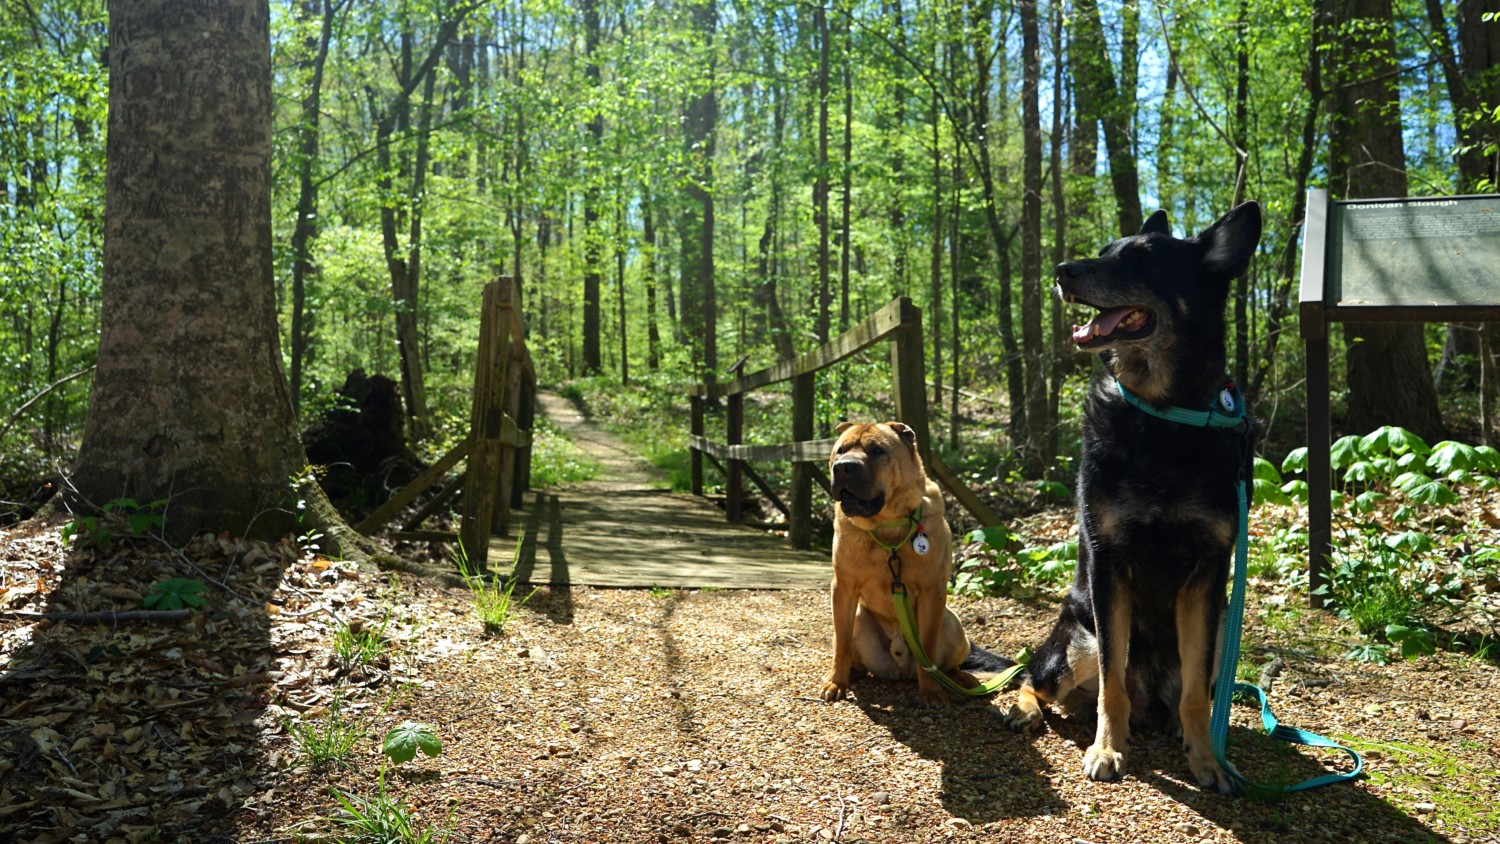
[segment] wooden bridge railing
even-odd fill
[[[490,535],[507,533],[511,508],[520,506],[522,493],[529,488],[531,431],[534,418],[536,387],[535,370],[524,340],[524,325],[513,280],[504,276],[484,286],[469,432],[467,437],[355,527],[367,536],[381,529],[423,492],[443,479],[460,460],[467,458],[467,469],[402,525],[395,538],[451,542],[460,539],[472,566],[486,568]],[[421,523],[461,488],[463,492],[459,533],[420,530]]]
[[[998,524],[1000,518],[970,490],[930,447],[926,398],[921,313],[908,297],[900,297],[833,340],[807,353],[722,384],[701,385],[689,395],[691,410],[690,465],[692,492],[703,495],[703,461],[707,457],[726,478],[726,515],[730,521],[740,521],[743,510],[743,481],[748,477],[787,518],[792,546],[804,549],[811,545],[811,491],[814,478],[828,493],[829,484],[822,467],[826,464],[835,439],[814,439],[816,374],[882,341],[890,341],[894,416],[915,431],[919,450],[929,473],[984,525]],[[792,443],[752,446],[743,445],[744,395],[758,388],[792,380]],[[753,468],[751,462],[792,461],[791,504],[785,504]],[[723,398],[727,402],[726,443],[714,442],[705,436],[705,408],[708,402]]]

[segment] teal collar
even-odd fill
[[[1170,406],[1164,409],[1158,408],[1131,392],[1116,378],[1115,384],[1119,393],[1124,400],[1138,410],[1155,417],[1185,425],[1209,428],[1239,428],[1246,424],[1246,406],[1240,392],[1234,382],[1226,378],[1225,385],[1219,394],[1215,406],[1205,410],[1192,410],[1176,406]]]

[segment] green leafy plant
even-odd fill
[[[503,578],[497,575],[485,573],[470,565],[467,554],[460,541],[453,553],[453,559],[472,595],[476,612],[487,632],[496,636],[503,635],[513,612],[528,601],[537,593],[535,587],[521,599],[515,599],[514,594],[518,581],[514,578]],[[516,553],[519,554],[520,542],[518,538]]]
[[[428,757],[435,757],[441,753],[441,742],[431,727],[408,721],[390,729],[382,744],[382,752],[387,761],[383,762],[378,775],[376,792],[371,796],[347,793],[335,787],[331,790],[341,809],[334,820],[347,834],[336,839],[349,844],[427,844],[448,839],[455,834],[451,828],[452,809],[443,828],[422,827],[402,800],[388,791],[386,785],[387,764],[400,765],[413,760],[419,752]]]
[[[183,578],[171,578],[155,583],[144,597],[142,604],[148,609],[177,610],[189,607],[195,608],[203,606],[205,602],[203,594],[207,586],[202,580]]]
[[[167,499],[156,500],[144,505],[132,498],[117,498],[103,505],[98,514],[78,517],[64,524],[61,530],[64,540],[90,546],[106,546],[118,535],[140,536],[162,527],[163,519],[159,511],[167,505]]]
[[[345,766],[354,753],[354,747],[368,732],[369,727],[344,713],[342,695],[337,691],[328,709],[319,718],[287,720],[285,726],[301,758],[299,762],[315,769],[325,768],[331,766]]]
[[[1066,540],[1046,545],[1029,545],[1002,524],[974,530],[968,535],[967,542],[980,544],[980,553],[966,562],[956,574],[953,589],[958,594],[1007,594],[1024,597],[1037,585],[1054,585],[1068,581],[1076,568],[1078,556],[1077,540]]]
[[[600,463],[575,445],[545,419],[541,419],[533,430],[530,482],[534,488],[549,488],[591,480],[599,475]]]
[[[382,753],[395,764],[403,764],[413,759],[419,751],[428,758],[438,756],[442,750],[441,741],[430,726],[411,721],[407,721],[389,730],[382,745]]]
[[[343,665],[348,666],[356,664],[369,665],[390,649],[390,642],[384,635],[390,620],[391,614],[388,610],[377,627],[372,628],[341,620],[331,622],[335,655]]]

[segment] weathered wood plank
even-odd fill
[[[468,465],[468,479],[464,492],[460,532],[464,551],[469,557],[469,564],[479,570],[487,568],[488,540],[494,519],[496,488],[495,480],[501,464],[503,420],[505,416],[505,391],[511,357],[510,330],[513,322],[503,307],[511,300],[512,290],[508,277],[484,286],[471,415],[471,452]]]
[[[471,440],[466,438],[394,495],[354,528],[363,535],[371,535],[385,525],[424,491],[439,480],[460,460],[468,455]]]
[[[926,462],[926,467],[931,475],[963,506],[985,527],[1001,524],[1000,517],[960,480],[950,467],[934,452]]]
[[[698,394],[716,398],[746,392],[823,369],[876,344],[904,325],[911,315],[907,308],[912,307],[910,298],[902,297],[888,304],[865,320],[836,338],[809,352],[790,360],[784,360],[770,367],[734,379],[709,390],[707,385],[701,385],[695,389]]]
[[[718,443],[701,436],[690,436],[690,447],[723,461],[738,460],[749,462],[799,462],[822,463],[827,460],[837,438],[832,438],[785,444],[731,445]]]
[[[826,589],[832,572],[827,551],[796,551],[782,537],[742,525],[725,523],[722,511],[701,499],[664,491],[640,490],[610,495],[589,492],[535,491],[527,496],[527,505],[518,515],[519,552],[516,539],[490,538],[496,568],[506,572],[506,563],[515,554],[514,574],[522,582],[642,588],[654,586],[691,588]]]

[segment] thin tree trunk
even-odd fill
[[[585,375],[597,375],[602,371],[601,354],[601,235],[599,231],[600,175],[597,161],[584,164],[584,249],[585,263],[583,279],[582,336],[583,371]],[[585,80],[589,91],[597,97],[600,91],[601,71],[597,56],[600,34],[598,0],[582,0],[585,47]],[[593,160],[600,155],[604,128],[602,111],[596,104],[589,112],[584,127],[589,139],[588,159]]]
[[[643,229],[642,236],[644,241],[642,278],[646,299],[647,333],[647,369],[652,372],[657,371],[660,365],[661,342],[657,318],[657,259],[658,249],[652,196],[649,192],[643,193],[642,202]]]
[[[1233,137],[1235,146],[1241,153],[1248,148],[1248,117],[1250,77],[1249,70],[1249,51],[1250,13],[1248,0],[1241,0],[1237,22],[1236,57],[1236,83]],[[1241,378],[1249,372],[1250,326],[1249,304],[1251,299],[1250,288],[1254,268],[1239,275],[1235,282],[1233,313],[1235,331],[1234,376]],[[1248,164],[1246,160],[1236,162],[1243,173]],[[1237,203],[1243,198],[1237,194],[1233,202]]]
[[[1041,70],[1037,0],[1022,0],[1019,6],[1022,34],[1023,83],[1022,90],[1023,157],[1023,184],[1021,236],[1022,310],[1021,316],[1028,427],[1022,462],[1039,477],[1053,457],[1047,450],[1047,432],[1053,427],[1049,418],[1046,386],[1047,352],[1042,325],[1042,189],[1040,107],[1039,98]]]
[[[1097,0],[1079,0],[1075,6],[1076,22],[1072,43],[1075,65],[1075,83],[1079,108],[1102,124],[1112,185],[1117,204],[1120,233],[1124,236],[1139,233],[1143,220],[1140,198],[1138,173],[1133,148],[1129,141],[1131,132],[1130,107],[1116,86],[1114,69],[1105,47],[1105,40]]]
[[[928,321],[932,329],[932,360],[931,364],[934,389],[933,405],[941,408],[943,379],[942,324],[942,273],[943,245],[945,237],[942,180],[942,153],[939,114],[936,97],[931,105],[930,122],[932,133],[932,203],[933,215],[930,263],[930,312]]]
[[[310,74],[301,104],[299,133],[298,182],[298,202],[291,240],[292,264],[292,282],[290,384],[293,409],[299,411],[304,366],[312,363],[314,355],[313,326],[307,315],[306,301],[308,285],[319,273],[310,251],[319,231],[318,210],[318,189],[314,177],[320,157],[320,125],[322,80],[332,33],[333,20],[339,4],[331,0],[309,0],[298,5],[299,13],[308,16],[320,14],[320,28],[307,69]]]
[[[820,343],[830,340],[831,316],[831,303],[829,210],[828,101],[830,89],[829,70],[829,33],[824,5],[825,0],[819,0],[814,9],[814,28],[818,41],[817,102],[817,168],[813,189],[813,215],[819,238],[817,256],[818,280],[815,332]]]
[[[1330,28],[1325,68],[1331,92],[1329,182],[1334,198],[1403,197],[1408,193],[1395,73],[1395,48],[1391,0],[1320,0],[1321,24]],[[1348,430],[1363,433],[1382,425],[1400,425],[1431,441],[1444,433],[1420,325],[1389,323],[1345,323]]]

